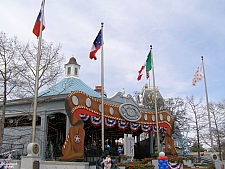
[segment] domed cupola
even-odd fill
[[[75,61],[77,60],[73,57],[72,56],[67,64],[65,64],[65,77],[78,77],[79,79],[79,75],[80,65]]]

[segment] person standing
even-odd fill
[[[105,163],[104,164],[104,169],[110,169],[111,167],[111,159],[110,155],[107,155],[106,159],[103,159],[102,163],[101,164]]]

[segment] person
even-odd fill
[[[108,156],[104,159],[103,160],[101,164],[105,163],[104,164],[104,169],[110,169],[111,167],[111,159],[110,155],[106,155]]]

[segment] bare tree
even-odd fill
[[[20,72],[17,77],[17,83],[16,88],[19,89],[15,96],[19,97],[20,98],[26,98],[34,95],[35,88],[36,66],[37,57],[38,49],[37,44],[26,43],[26,44],[22,45],[24,44],[17,45],[17,50],[19,54],[20,58],[20,66],[16,65],[15,64],[15,69],[19,72]],[[64,58],[63,54],[60,54],[61,46],[62,45],[55,46],[54,47],[52,43],[47,43],[46,41],[42,40],[41,55],[40,54],[39,76],[39,83],[38,90],[42,88],[46,88],[55,84],[58,79],[62,74],[61,64]],[[20,70],[26,70],[25,72]]]
[[[216,146],[214,148],[218,151],[219,151],[220,160],[222,161],[222,142],[225,141],[223,138],[225,137],[225,133],[223,129],[224,129],[225,125],[225,103],[224,101],[222,102],[214,103],[210,103],[210,111],[212,115],[212,116],[211,120],[213,125],[212,128],[213,137],[215,140]]]
[[[190,97],[187,97],[187,108],[189,113],[194,115],[194,121],[193,119],[194,125],[195,125],[194,130],[196,130],[197,140],[197,148],[198,156],[198,160],[200,160],[201,143],[200,140],[200,130],[204,129],[204,128],[208,125],[203,122],[208,121],[205,118],[205,114],[204,109],[202,105],[202,99],[201,99],[196,103],[193,96]]]
[[[188,126],[188,115],[186,111],[186,104],[182,98],[176,97],[178,98],[170,98],[165,100],[165,107],[170,113],[173,117],[174,123],[172,127],[173,133],[173,138],[176,139],[182,139],[182,137],[181,132],[184,127],[184,126]]]
[[[16,38],[7,38],[6,34],[2,32],[0,34],[0,74],[1,72],[0,81],[0,88],[2,89],[3,93],[1,93],[0,98],[2,101],[2,113],[1,118],[0,137],[0,154],[2,150],[2,144],[4,132],[5,117],[6,105],[7,97],[12,91],[15,85],[15,83],[12,83],[12,79],[16,76],[16,71],[13,70],[13,66],[14,58],[16,53],[14,43],[15,40],[16,42]]]
[[[204,152],[206,150],[203,148],[203,144],[200,144],[200,147],[199,144],[195,141],[191,147],[191,149],[190,147],[191,152],[196,152],[200,151]]]
[[[5,118],[7,101],[8,99],[23,98],[21,99],[28,98],[32,99],[34,93],[35,84],[36,68],[36,62],[38,50],[38,44],[33,44],[29,43],[23,44],[18,41],[16,37],[14,38],[7,38],[6,33],[0,33],[0,88],[2,88],[3,93],[0,97],[2,105],[0,105],[2,108],[1,122],[0,133],[0,152],[1,152],[4,132]],[[43,40],[42,45],[39,73],[39,84],[38,89],[44,89],[51,85],[55,83],[62,72],[61,63],[64,57],[62,53],[60,55],[61,45],[55,46],[51,43],[48,43]]]
[[[213,151],[218,151],[219,153],[220,159],[222,159],[222,154],[225,149],[224,149],[222,145],[224,144],[225,140],[224,141],[225,133],[225,101],[220,101],[222,102],[215,103],[211,102],[210,104],[209,102],[209,109],[211,116],[210,121],[211,119],[212,124],[211,128],[212,134],[213,147]],[[208,124],[208,118],[207,107],[205,106],[202,111],[204,117],[201,118],[202,124],[202,129],[200,134],[200,138],[203,143],[209,147],[211,147],[211,151],[212,151],[210,134],[210,130]]]

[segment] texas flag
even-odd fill
[[[40,33],[40,29],[41,19],[43,20],[42,25],[42,32],[45,28],[45,22],[44,15],[42,9],[40,9],[40,11],[36,20],[33,30],[33,32],[37,37],[38,38]]]
[[[102,38],[102,31],[100,30],[97,36],[92,45],[92,46],[89,57],[91,58],[89,59],[92,59],[97,60],[97,59],[95,55],[97,52],[101,47],[102,43],[101,44]]]

